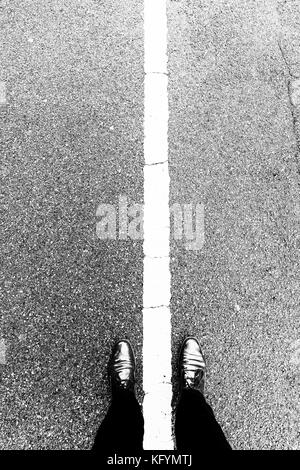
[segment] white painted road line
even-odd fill
[[[145,113],[144,126],[145,139],[144,142],[144,153],[145,163],[150,165],[154,163],[165,162],[168,160],[168,143],[166,137],[168,133],[168,78],[165,74],[152,73],[150,72],[145,74],[145,109],[148,111]]]
[[[171,286],[170,263],[170,222],[169,199],[168,142],[168,88],[167,65],[167,11],[166,0],[144,0],[145,78],[144,129],[144,154],[145,158],[144,179],[144,274],[143,297],[143,382],[144,395],[143,410],[145,424],[144,433],[144,450],[174,449],[172,436],[172,423],[171,347],[171,323],[170,304]]]
[[[145,166],[144,171],[144,215],[143,219],[144,237],[144,252],[145,256],[154,257],[169,257],[170,234],[169,213],[169,185],[168,162],[164,164]]]
[[[144,257],[144,281],[143,304],[144,308],[150,308],[162,306],[168,306],[170,302],[170,272],[169,257],[159,258]],[[160,328],[159,322],[156,328]],[[167,337],[165,341],[169,341]]]
[[[166,0],[144,0],[144,52],[145,50],[144,69],[146,74],[151,73],[167,73],[167,65],[168,61],[167,52],[167,15]]]
[[[173,449],[173,444],[171,432],[172,427],[171,412],[172,389],[171,378],[171,345],[170,324],[171,320],[169,307],[156,307],[158,308],[144,309],[143,314],[144,340],[144,354],[143,358],[144,374],[143,386],[145,395],[143,405],[143,409],[145,424],[144,449],[152,450],[165,449]]]

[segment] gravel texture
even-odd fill
[[[0,22],[2,49],[0,81],[1,158],[0,177],[1,181],[0,362],[0,449],[90,449],[96,430],[110,403],[105,366],[114,339],[129,336],[138,354],[138,393],[141,400],[142,292],[142,245],[140,241],[101,241],[96,237],[97,207],[102,203],[117,204],[119,195],[126,195],[132,203],[143,201],[143,1],[86,0],[6,0],[1,3]],[[205,244],[198,252],[185,249],[185,240],[172,242],[172,294],[174,374],[179,343],[187,333],[199,336],[208,364],[206,395],[234,449],[299,449],[300,358],[299,289],[300,208],[299,185],[300,100],[299,95],[300,61],[300,12],[296,1],[247,0],[168,1],[169,30],[170,164],[172,202],[205,204]]]

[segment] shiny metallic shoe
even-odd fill
[[[179,360],[179,365],[181,384],[181,390],[190,389],[194,389],[199,390],[203,395],[204,391],[205,375],[206,367],[204,357],[197,339],[193,337],[187,337],[184,341],[181,350]]]
[[[126,340],[121,340],[114,345],[112,353],[109,364],[109,372],[112,389],[112,394],[121,390],[126,390],[130,391],[135,392],[135,359],[133,350],[131,344]]]

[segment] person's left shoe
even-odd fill
[[[122,390],[126,390],[135,393],[135,359],[133,350],[131,344],[126,340],[121,340],[114,345],[112,353],[109,364],[109,372],[112,389],[112,393],[114,393]]]

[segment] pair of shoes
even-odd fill
[[[182,344],[179,360],[180,381],[181,391],[192,389],[204,392],[205,374],[206,367],[204,357],[197,339],[193,337],[187,337]],[[126,340],[121,340],[116,343],[113,349],[111,358],[109,364],[109,372],[111,383],[113,393],[119,390],[135,391],[135,358],[131,344]]]

